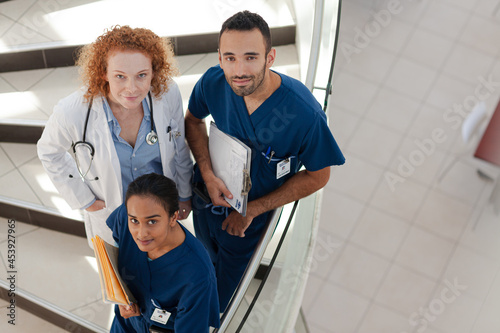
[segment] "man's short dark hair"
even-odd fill
[[[265,44],[266,54],[271,50],[272,43],[270,30],[268,25],[266,21],[259,15],[255,13],[252,13],[247,10],[236,13],[232,16],[226,20],[223,24],[219,34],[219,49],[220,47],[220,39],[223,33],[228,30],[246,31],[250,31],[257,28],[263,36]]]

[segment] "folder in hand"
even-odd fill
[[[109,244],[96,235],[92,240],[99,273],[102,294],[104,302],[124,305],[128,305],[136,302],[136,301],[129,289],[122,279],[118,271],[118,255],[119,249],[116,247]]]
[[[241,141],[219,130],[213,121],[210,126],[209,141],[209,150],[212,167],[215,176],[221,179],[233,196],[233,200],[225,197],[226,201],[237,211],[244,216],[246,216],[247,203],[248,199],[248,194],[251,188],[250,170],[251,158],[251,149]]]

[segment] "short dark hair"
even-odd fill
[[[164,207],[165,211],[171,216],[177,211],[179,210],[179,204],[177,187],[174,181],[162,175],[154,173],[150,173],[139,177],[129,184],[126,194],[125,201],[126,205],[128,201],[134,195],[147,197],[151,198]]]
[[[219,49],[220,47],[220,40],[223,33],[228,30],[246,31],[250,31],[254,29],[258,29],[263,36],[266,50],[266,55],[271,50],[272,44],[271,32],[267,23],[261,16],[255,13],[252,13],[247,10],[241,11],[235,14],[226,20],[223,24],[219,34]]]

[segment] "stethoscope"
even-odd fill
[[[72,147],[76,162],[78,171],[83,181],[84,180],[91,168],[95,152],[93,145],[89,142],[86,141],[86,133],[91,109],[93,102],[93,97],[89,104],[84,127],[83,136],[82,140],[74,143]],[[149,91],[148,94],[150,107],[151,119],[151,130],[147,135],[145,140],[148,145],[155,145],[158,141],[158,137],[154,129],[153,106],[151,94]],[[89,166],[85,172],[82,171],[81,165],[78,159],[78,155],[76,152],[77,148],[83,148],[87,148],[91,156]],[[100,178],[96,177],[89,180],[97,180]],[[73,175],[70,174],[69,177],[73,179]]]

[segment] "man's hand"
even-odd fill
[[[248,215],[244,217],[236,211],[232,211],[227,218],[223,221],[222,225],[222,229],[229,233],[229,234],[234,236],[245,237],[245,232],[252,222],[254,218]]]
[[[120,313],[121,316],[126,319],[135,316],[140,316],[140,311],[138,305],[135,303],[133,303],[129,306],[119,305],[119,309]]]
[[[232,194],[227,188],[222,180],[214,175],[214,176],[205,181],[205,183],[213,205],[218,206],[231,207],[229,203],[224,199],[224,195],[232,200]]]
[[[184,201],[179,201],[179,213],[178,218],[179,220],[183,220],[187,218],[189,215],[191,211],[192,207],[191,198],[190,200]]]
[[[86,211],[92,212],[100,210],[106,207],[105,202],[101,200],[96,200],[92,205],[85,209],[88,210]]]

